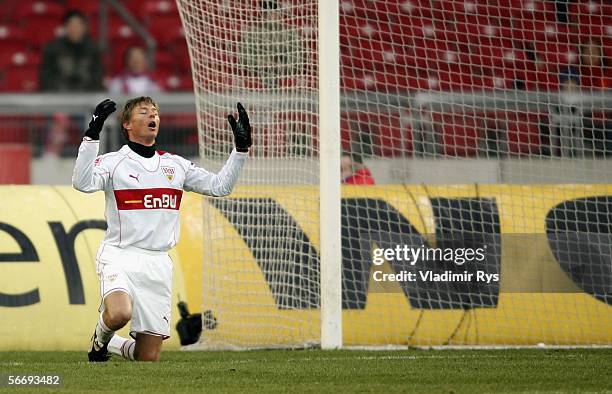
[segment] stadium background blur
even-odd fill
[[[380,93],[408,97],[416,92],[436,91],[465,93],[506,89],[542,93],[556,93],[565,89],[565,82],[586,71],[581,63],[581,44],[592,38],[601,44],[604,66],[597,80],[586,85],[582,77],[583,92],[601,91],[612,86],[609,60],[612,55],[612,4],[603,0],[489,0],[485,1],[431,0],[342,0],[340,4],[341,60],[341,86],[345,95],[353,92]],[[62,19],[68,10],[79,10],[88,18],[90,34],[100,49],[106,87],[112,77],[121,72],[125,49],[137,45],[147,48],[152,78],[163,92],[158,94],[163,110],[162,130],[158,142],[165,149],[190,157],[198,156],[198,138],[189,55],[176,4],[169,0],[120,1],[33,0],[5,0],[0,3],[0,143],[3,161],[0,165],[0,183],[33,183],[68,184],[71,165],[77,148],[90,111],[99,98],[107,96],[104,92],[39,94],[39,75],[44,45],[62,33]],[[500,109],[431,113],[433,131],[438,137],[433,147],[417,147],[413,142],[414,115],[406,104],[393,111],[380,111],[376,108],[345,108],[342,113],[342,141],[344,149],[354,151],[356,144],[367,160],[379,158],[409,158],[418,156],[494,158],[524,156],[582,156],[584,152],[566,151],[555,139],[554,123],[545,105],[521,111]],[[610,128],[609,103],[586,114],[590,131],[585,139],[586,156],[597,158],[607,156]],[[241,88],[249,91],[290,89],[296,85],[316,87],[316,76],[297,82],[290,77],[271,87],[256,79],[242,80],[238,71],[236,77],[210,84],[212,90]],[[289,8],[285,21],[306,38],[313,31],[313,22],[291,17]],[[262,146],[259,156],[282,156],[295,153],[288,142],[281,146]],[[110,133],[103,150],[114,149],[122,143],[118,133]],[[372,163],[379,181],[398,181],[387,177]],[[62,133],[55,130],[63,121],[69,124]],[[227,61],[240,68],[237,60],[228,55]],[[212,21],[221,28],[225,20]],[[244,25],[234,34],[239,38]]]

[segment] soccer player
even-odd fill
[[[243,106],[237,103],[238,119],[228,114],[228,120],[234,135],[235,148],[219,173],[215,174],[198,167],[184,158],[156,149],[155,142],[160,126],[159,107],[151,97],[138,97],[127,101],[120,115],[122,131],[127,144],[117,151],[98,156],[99,136],[106,118],[116,110],[116,104],[108,99],[100,103],[95,110],[79,149],[72,180],[75,189],[87,193],[104,190],[106,202],[105,215],[108,227],[96,257],[96,269],[99,277],[101,297],[100,316],[93,335],[91,350],[88,354],[89,361],[107,361],[112,353],[130,360],[158,361],[163,340],[170,337],[172,265],[168,250],[175,246],[179,237],[179,211],[183,190],[214,196],[226,196],[232,191],[247,157],[252,142],[249,118]],[[130,339],[120,337],[114,332],[125,326],[131,319]]]

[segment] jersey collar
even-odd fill
[[[151,146],[146,146],[132,141],[128,141],[127,144],[129,148],[140,156],[146,158],[150,158],[154,156],[156,151],[156,147],[155,144]]]

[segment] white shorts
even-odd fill
[[[172,261],[167,252],[160,252],[148,251],[132,247],[122,248],[101,244],[96,259],[96,269],[100,282],[101,303],[100,312],[104,311],[104,300],[107,295],[117,291],[124,291],[130,296],[132,303],[132,313],[130,335],[135,338],[137,333],[141,333],[160,336],[165,340],[170,337],[172,290]]]

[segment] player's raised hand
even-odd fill
[[[89,128],[84,134],[94,140],[99,140],[99,136],[102,129],[104,123],[108,116],[116,110],[116,103],[110,99],[106,99],[97,105],[92,116],[92,118],[89,124]]]
[[[249,118],[247,113],[245,109],[241,103],[237,103],[238,117],[237,121],[234,116],[230,114],[227,118],[233,132],[236,150],[239,152],[248,152],[249,148],[252,144],[251,129]]]

